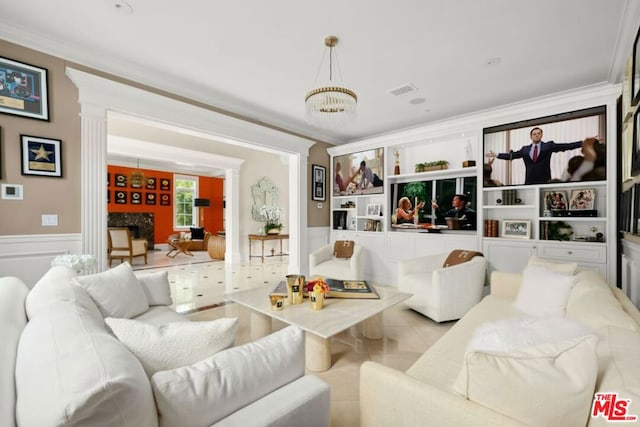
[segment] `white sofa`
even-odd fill
[[[461,318],[467,311],[481,300],[486,273],[486,259],[482,256],[477,256],[465,262],[444,268],[443,265],[449,254],[445,253],[420,257],[408,260],[398,261],[398,290],[413,294],[404,303],[412,309],[421,313],[437,322],[442,322]]]
[[[518,292],[522,276],[518,274],[494,272],[491,278],[491,293],[475,306],[432,346],[407,370],[403,372],[372,362],[364,362],[360,372],[360,401],[361,425],[365,427],[378,426],[519,426],[523,423],[454,392],[454,386],[468,357],[467,347],[478,326],[503,319],[515,319],[523,315],[515,307],[514,300]],[[595,392],[618,393],[618,399],[630,399],[626,414],[640,416],[640,313],[619,289],[609,287],[600,274],[591,270],[577,272],[575,286],[570,290],[565,317],[587,325],[597,334],[598,340],[593,357],[597,362],[597,377],[594,371],[595,390],[585,390],[591,398]],[[589,426],[609,425],[603,416],[590,417],[590,402],[584,405],[583,415]],[[504,383],[496,383],[493,377],[483,379],[496,393],[512,392]],[[545,415],[550,408],[532,408]],[[576,425],[561,421],[553,425],[567,426]],[[529,399],[524,399],[523,405],[534,405]],[[505,367],[499,360],[496,366]],[[486,393],[484,397],[492,397],[492,393]],[[561,407],[565,402],[557,402]],[[527,371],[524,376],[533,374]]]
[[[334,256],[334,244],[332,243],[321,247],[309,254],[309,273],[310,277],[320,276],[325,278],[329,278],[343,280],[364,280],[364,260],[365,254],[361,244],[355,244],[351,258],[338,258]]]
[[[5,426],[159,426],[181,425],[252,426],[276,425],[281,426],[329,426],[329,386],[317,377],[304,375],[304,335],[300,329],[289,327],[254,342],[221,351],[208,358],[189,367],[159,372],[149,379],[139,360],[109,331],[100,309],[85,290],[72,282],[75,273],[64,267],[52,267],[30,291],[19,279],[11,277],[0,278],[0,335],[4,339],[0,351],[0,425]],[[196,383],[179,394],[180,421],[176,422],[163,415],[153,384],[158,374],[173,375],[175,379]],[[152,304],[147,311],[135,318],[148,324],[162,324],[189,321],[166,306]],[[194,379],[217,363],[216,378]],[[196,399],[189,396],[195,391],[205,391]],[[214,388],[216,379],[228,382]],[[259,363],[268,363],[268,368],[260,367]]]

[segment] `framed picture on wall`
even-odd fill
[[[148,205],[156,205],[156,194],[151,192],[147,192],[146,195],[145,200],[145,204]]]
[[[127,192],[125,191],[115,191],[114,196],[115,194],[115,203],[118,204],[126,204],[127,202]]]
[[[147,177],[146,179],[145,188],[148,190],[155,190],[156,188],[156,178],[154,177]]]
[[[161,194],[160,197],[160,205],[163,206],[170,206],[171,204],[171,198],[169,194]]]
[[[633,46],[632,63],[631,88],[632,101],[632,105],[635,106],[640,100],[640,33],[640,28],[639,28],[635,38]]]
[[[131,204],[141,204],[142,202],[142,192],[136,191],[132,191],[131,193],[130,191],[131,202],[130,200]]]
[[[317,201],[326,201],[326,168],[322,166],[313,164],[312,167],[312,200]]]
[[[170,191],[171,187],[171,182],[169,179],[163,178],[161,179],[160,180],[160,190],[169,191]]]
[[[126,187],[127,185],[127,176],[123,174],[115,174],[115,186],[118,187]]]
[[[21,155],[22,175],[33,175],[62,178],[62,171],[61,140],[27,135],[21,135]]]
[[[633,121],[633,133],[631,153],[631,176],[635,176],[640,174],[640,108],[637,108],[634,114]]]
[[[47,73],[46,69],[23,63],[6,58],[0,57],[0,92],[3,100],[0,104],[0,113],[15,115],[36,119],[48,121],[49,119]]]

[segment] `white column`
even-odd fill
[[[81,103],[81,193],[82,197],[81,206],[81,212],[82,252],[95,255],[97,263],[97,271],[104,271],[107,267],[107,220],[106,179],[107,139],[106,110],[102,107],[97,107],[91,104]]]
[[[239,205],[240,183],[239,169],[225,169],[225,188],[224,186],[226,204],[225,217],[225,263],[229,266],[240,261],[240,244],[239,225],[240,221],[239,217],[240,209]]]

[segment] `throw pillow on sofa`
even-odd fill
[[[547,319],[511,319],[483,325],[476,330],[465,355],[462,368],[454,386],[454,391],[481,405],[530,425],[560,426],[571,425],[585,425],[589,417],[598,371],[596,348],[597,338],[587,327],[566,319],[551,318]]]
[[[541,266],[533,265],[525,268],[521,284],[514,305],[519,310],[531,316],[546,317],[564,317],[567,304],[570,292],[575,283],[575,276],[558,273]]]
[[[84,276],[74,277],[73,282],[77,285],[85,289],[91,298],[95,303],[104,317],[127,318],[132,318],[149,310],[149,305],[145,293],[139,281],[136,277],[129,263],[125,262],[116,267],[106,271],[96,274]]]
[[[116,318],[105,318],[106,322],[120,341],[139,359],[149,377],[159,371],[168,370],[192,364],[199,361],[233,345],[238,325],[238,318],[223,318],[211,321],[189,322],[176,322],[158,326],[136,320]]]
[[[576,274],[578,267],[577,263],[565,263],[543,259],[536,256],[531,256],[528,261],[528,266],[540,266],[558,273],[571,275]]]
[[[198,240],[203,240],[204,238],[204,229],[203,227],[199,228],[195,228],[191,227],[190,229],[191,235],[191,239]]]
[[[156,373],[151,379],[161,427],[179,426],[184,427],[212,425],[241,408],[304,375],[304,332],[298,328],[290,326],[250,343],[222,351],[192,365]],[[296,396],[291,396],[293,406]]]
[[[166,270],[161,272],[157,272],[138,275],[137,277],[141,284],[144,292],[147,298],[148,304],[150,306],[165,305],[171,305],[173,302],[171,296],[170,287],[168,279],[168,273]]]

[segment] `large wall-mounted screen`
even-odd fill
[[[606,180],[606,106],[592,108],[487,128],[483,131],[484,163],[483,186],[546,184],[550,182]]]
[[[334,157],[333,164],[333,193],[335,196],[346,195],[359,195],[378,194],[383,193],[383,188],[384,173],[383,148],[378,148]]]

